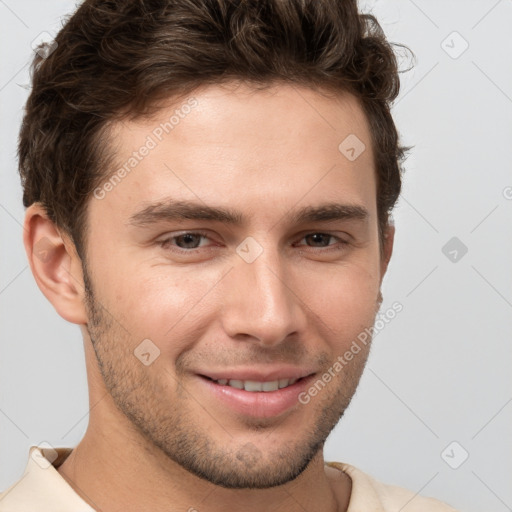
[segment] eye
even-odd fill
[[[308,247],[319,248],[329,247],[328,251],[329,250],[342,250],[343,246],[348,245],[348,242],[334,235],[327,233],[318,232],[305,235],[301,240],[307,240],[315,245],[311,246]],[[329,243],[330,239],[338,242],[339,245]]]
[[[201,245],[201,239],[209,239],[206,233],[198,232],[185,232],[162,240],[158,242],[162,248],[167,249],[189,252],[202,247],[205,245]]]
[[[158,244],[164,249],[183,254],[188,253],[194,253],[200,249],[204,249],[210,247],[206,241],[211,240],[207,233],[203,232],[182,232],[158,241]],[[315,232],[309,233],[302,237],[300,241],[306,241],[306,247],[313,249],[324,249],[322,252],[341,250],[350,243],[330,233]],[[304,243],[298,245],[304,247]]]

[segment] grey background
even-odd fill
[[[361,3],[363,10],[374,12],[391,41],[405,43],[417,54],[415,69],[402,75],[402,90],[393,111],[404,144],[415,145],[406,164],[403,195],[394,215],[397,228],[395,250],[383,288],[383,311],[399,300],[404,310],[376,336],[369,362],[351,406],[325,446],[325,459],[349,462],[381,480],[439,498],[465,511],[512,511],[512,434],[511,340],[512,328],[512,36],[512,1],[380,0]],[[0,490],[22,477],[30,445],[45,441],[55,446],[75,446],[84,434],[88,419],[87,387],[80,330],[59,317],[38,289],[29,270],[22,244],[23,207],[16,167],[16,140],[27,89],[31,43],[42,32],[54,35],[61,25],[61,17],[75,9],[75,3],[67,0],[27,1],[0,0],[1,63],[0,78],[1,125],[0,252]],[[456,246],[441,250],[454,236]],[[465,255],[460,251],[461,243],[468,247]]]

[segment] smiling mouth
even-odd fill
[[[248,380],[226,379],[220,379],[216,380],[203,375],[203,377],[219,385],[231,387],[236,389],[243,390],[250,392],[268,392],[277,391],[291,386],[307,377],[287,379],[280,379],[269,381],[256,381]]]

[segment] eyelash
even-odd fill
[[[187,235],[194,235],[209,239],[210,238],[207,233],[199,231],[187,231],[165,239],[158,242],[163,249],[169,250],[183,254],[188,253],[192,254],[203,248],[201,247],[186,249],[180,248],[170,243],[172,241]],[[300,240],[312,235],[323,235],[335,239],[343,247],[339,247],[335,245],[329,245],[325,247],[316,247],[322,251],[320,252],[340,251],[344,249],[350,243],[332,234],[318,231],[313,231],[315,232],[306,233]],[[312,249],[315,249],[315,247],[306,246]]]

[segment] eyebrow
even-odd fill
[[[143,227],[160,222],[168,221],[195,220],[217,222],[235,226],[243,225],[248,223],[248,217],[236,210],[223,207],[209,206],[195,201],[177,201],[170,199],[149,205],[132,215],[129,220],[129,224],[139,227]],[[294,211],[289,217],[290,223],[301,224],[324,221],[349,220],[367,221],[369,217],[368,209],[360,205],[335,203],[331,202],[315,206],[307,206]]]

